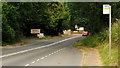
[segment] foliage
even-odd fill
[[[41,33],[42,32],[47,35],[57,35],[61,33],[64,29],[68,29],[69,27],[69,22],[70,18],[69,15],[69,11],[65,9],[67,9],[68,8],[66,3],[62,3],[54,2],[56,3],[48,2],[19,2],[21,3],[17,2],[6,2],[2,3],[3,7],[2,5],[3,11],[2,9],[3,15],[3,28],[2,26],[3,32],[2,31],[3,35],[3,42],[5,42],[10,43],[18,40],[18,41],[20,40],[22,36],[31,36],[30,31],[30,29],[41,29]]]
[[[95,47],[96,45],[96,44],[93,40],[95,39],[92,37],[88,37],[84,39],[82,39],[79,43],[79,45],[82,45],[91,47]]]
[[[103,43],[102,45],[98,47],[98,48],[102,62],[103,65],[106,66],[118,66],[118,58],[119,60],[118,55],[119,57],[118,52],[118,46],[112,46],[112,50],[111,59],[109,58],[108,53],[108,47],[105,46],[108,46],[108,43]]]
[[[119,33],[120,31],[118,28],[118,24],[120,24],[120,22],[115,22],[112,26],[112,47],[111,56],[109,59],[108,52],[108,43],[109,45],[108,39],[109,41],[108,37],[109,33],[108,35],[108,30],[103,31],[105,32],[100,32],[100,33],[93,36],[89,36],[84,39],[83,39],[79,41],[75,44],[76,46],[79,45],[83,45],[91,47],[98,47],[98,48],[102,62],[103,62],[103,65],[108,66],[118,66],[118,58],[119,60],[118,52],[119,42],[118,44],[120,36],[119,38],[118,34],[119,35],[118,31]]]
[[[53,3],[48,3],[48,6],[50,6],[48,9],[49,15],[50,13],[50,19],[49,17],[50,22],[49,22],[51,25],[51,30],[57,34],[58,36],[59,32],[61,33],[64,29],[68,29],[69,27],[69,11],[66,9],[68,8],[66,3],[61,2],[59,3],[55,3],[57,2]]]
[[[3,3],[5,6],[4,5],[2,10],[3,10],[2,14],[3,13],[2,17],[3,23],[2,22],[3,28],[2,26],[3,39],[2,38],[3,42],[12,42],[10,43],[14,42],[14,41],[19,39],[19,35],[18,37],[19,33],[18,35],[19,27],[19,25],[17,21],[18,14],[17,9],[18,8],[11,5],[10,6],[6,3]],[[17,38],[16,39],[16,37],[17,37]]]
[[[85,27],[85,30],[90,32],[92,35],[101,32],[99,31],[104,31],[104,28],[105,30],[108,26],[108,22],[109,18],[108,20],[108,15],[104,15],[103,12],[103,7],[102,7],[104,3],[100,2],[102,3],[94,2],[95,3],[91,2],[92,3],[85,2],[87,3],[82,2],[78,3],[80,2],[71,2],[73,3],[69,3],[71,18],[71,22],[70,20],[71,24],[71,28],[72,26],[74,31],[74,26],[76,25]],[[120,11],[120,7],[119,9],[120,2],[116,3],[107,3],[110,4],[112,7],[112,21],[115,21],[116,17],[118,20],[120,17],[119,13]]]
[[[2,4],[2,12],[3,28],[2,26],[3,32],[3,42],[8,42],[6,43],[15,42],[12,40],[18,41],[23,37],[21,36],[26,36],[28,37],[32,35],[31,33],[30,35],[30,29],[35,29],[33,28],[41,29],[41,32],[45,34],[46,35],[60,35],[64,29],[65,30],[70,29],[75,30],[74,26],[76,25],[85,27],[85,30],[89,31],[92,34],[99,34],[99,36],[104,36],[104,38],[99,37],[98,39],[101,41],[104,41],[107,37],[106,36],[107,32],[105,33],[98,33],[105,30],[108,26],[108,15],[103,15],[102,12],[102,5],[105,3],[93,3],[73,2],[5,2],[3,3]],[[116,3],[108,3],[111,4],[113,8],[112,11],[112,21],[115,21],[117,17],[119,19],[120,14],[119,16],[120,7],[119,9],[120,2]],[[115,36],[117,36],[116,34]]]

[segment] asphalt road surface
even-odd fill
[[[80,66],[82,63],[82,59],[83,53],[79,50],[72,47],[73,44],[84,37],[80,36],[82,35],[70,35],[72,36],[67,36],[54,39],[46,40],[42,40],[29,44],[25,46],[14,47],[10,48],[3,48],[2,50],[2,54],[3,54],[0,58],[2,58],[2,66]]]

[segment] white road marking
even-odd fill
[[[53,54],[55,53],[50,53]]]
[[[27,64],[24,66],[29,66],[31,64]]]
[[[58,49],[57,52],[59,52]]]
[[[44,57],[40,58],[43,59],[44,59]]]
[[[52,46],[59,43],[72,39],[78,37],[80,37],[80,35],[78,36],[76,36],[66,39],[60,41],[50,44],[44,46],[33,48],[21,51],[9,54],[1,56],[0,57],[1,58],[14,55],[26,52],[38,49],[50,46]]]
[[[61,49],[60,49],[56,51],[53,53],[49,54],[49,56],[53,54],[58,52],[58,51],[63,49],[63,48]],[[46,57],[49,57],[47,56],[43,57],[40,58],[43,59]],[[29,66],[31,64],[27,64],[24,66]],[[37,59],[38,62],[40,59]],[[35,63],[35,61],[31,62],[34,63]],[[64,49],[65,49],[66,48],[64,48]]]
[[[31,62],[34,63],[35,63],[35,61]]]
[[[46,55],[45,57],[47,57]]]
[[[50,53],[49,56],[51,55]]]
[[[37,59],[38,62],[40,59]]]
[[[56,52],[57,51],[53,52],[56,53]]]

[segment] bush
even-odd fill
[[[15,32],[10,26],[6,24],[6,26],[5,24],[3,30],[2,28],[3,35],[3,39],[2,37],[3,42],[6,42],[11,43],[9,42],[13,43],[11,42],[15,41]]]
[[[120,22],[115,22],[113,26],[112,24],[113,29],[112,27],[112,42],[114,43],[118,43],[119,38],[118,34],[119,36],[120,29],[118,28],[120,23]]]
[[[109,37],[108,33],[109,35],[108,30],[106,30],[106,31],[98,33],[96,36],[97,41],[102,42],[109,39]]]
[[[81,44],[86,46],[95,47],[96,46],[96,42],[95,42],[93,37],[92,36],[88,36],[90,37],[87,37],[79,42],[81,43]]]

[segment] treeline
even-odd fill
[[[110,4],[112,7],[112,11],[111,9],[112,15],[112,23],[116,21],[116,19],[120,19],[120,2],[112,3],[103,3],[99,2],[95,3],[97,2],[91,3],[92,2],[88,3],[83,3],[76,2],[74,3],[69,3],[69,7],[71,10],[70,9],[71,18],[71,22],[70,20],[72,27],[73,25],[73,30],[74,28],[73,24],[74,25],[77,24],[77,25],[85,27],[85,31],[86,30],[93,34],[100,33],[98,32],[103,31],[108,28],[109,24],[109,15],[107,15],[103,14],[103,4]]]
[[[2,10],[3,17],[2,15],[3,24],[1,25],[3,25],[2,30],[3,36],[2,41],[3,39],[3,44],[5,42],[9,43],[10,41],[10,43],[16,41],[18,41],[22,38],[20,37],[27,36],[31,36],[30,31],[30,29],[41,29],[41,33],[42,32],[47,35],[59,35],[63,30],[68,29],[70,28],[69,23],[70,25],[70,18],[67,4],[66,3],[50,2],[51,3],[45,2],[19,2],[21,3],[15,2],[16,3],[10,2],[12,3],[3,3]]]
[[[3,43],[5,42],[10,43],[14,43],[14,41],[18,41],[24,36],[31,36],[30,32],[30,28],[31,29],[37,28],[42,30],[40,31],[47,35],[57,35],[61,34],[63,30],[68,29],[70,29],[75,30],[74,26],[76,25],[85,27],[85,30],[89,31],[92,34],[98,33],[103,30],[108,28],[108,15],[103,15],[103,10],[102,5],[105,3],[90,3],[68,2],[15,2],[17,3],[11,2],[5,2],[3,3],[2,4],[2,22],[3,20],[2,27],[2,39]],[[115,20],[120,18],[120,2],[116,3],[109,3],[112,7],[112,21],[116,21]]]

